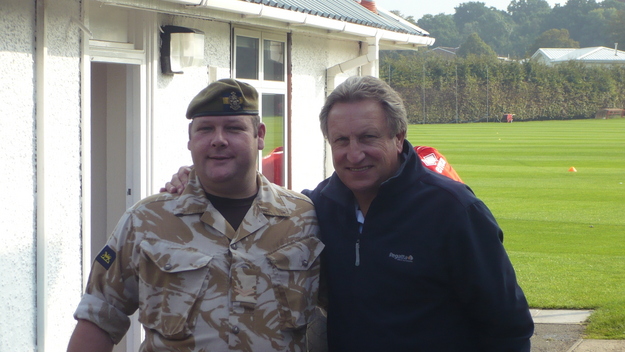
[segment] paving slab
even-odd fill
[[[625,351],[625,340],[583,340],[577,346],[573,346],[568,352],[621,352]]]
[[[583,324],[588,318],[592,314],[592,310],[554,310],[534,309],[530,309],[530,312],[535,323],[546,324]]]
[[[531,338],[531,352],[567,352],[580,341],[582,341],[582,336],[584,329],[584,325],[580,324],[552,324],[554,323],[544,324],[539,323],[535,325],[534,335]]]
[[[625,352],[625,340],[599,340],[583,339],[583,335],[585,327],[585,323],[592,312],[591,310],[555,310],[531,309],[530,311],[535,324],[535,331],[532,337],[532,352]]]

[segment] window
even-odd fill
[[[261,118],[267,129],[265,140],[265,147],[261,154],[262,160],[260,167],[262,172],[270,181],[282,186],[287,185],[286,156],[289,151],[285,149],[286,135],[288,129],[286,117],[286,100],[287,96],[286,75],[286,35],[279,35],[241,29],[235,29],[234,77],[252,84],[258,90],[260,97],[260,106]]]
[[[259,51],[258,38],[252,38],[241,36],[237,36],[236,54],[236,78],[243,79],[259,80],[259,74],[258,63],[259,59]]]
[[[264,52],[263,56],[264,78],[265,80],[280,81],[284,81],[284,75],[285,67],[284,63],[285,43],[271,40],[264,40],[263,48]]]

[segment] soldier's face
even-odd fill
[[[217,195],[227,195],[235,198],[237,189],[245,189],[251,186],[256,187],[256,162],[258,155],[258,151],[264,148],[265,125],[260,124],[256,133],[252,121],[252,117],[245,115],[237,115],[233,116],[206,116],[194,118],[190,125],[188,148],[191,152],[196,172],[205,190],[210,193]]]

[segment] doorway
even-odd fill
[[[91,212],[89,228],[91,247],[91,262],[104,246],[124,211],[141,198],[140,185],[135,184],[138,177],[134,177],[140,170],[139,162],[135,162],[139,141],[140,113],[140,65],[99,62],[92,62],[91,67],[91,129],[90,133],[91,145],[91,179],[85,181],[90,183]],[[132,326],[122,341],[114,348],[113,352],[137,351],[142,339],[140,325],[133,316]]]

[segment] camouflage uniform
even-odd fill
[[[272,184],[262,175],[258,174],[259,192],[238,230],[234,230],[208,200],[193,171],[189,184],[181,196],[164,193],[145,198],[124,214],[107,244],[94,263],[86,291],[75,314],[76,318],[92,321],[110,334],[115,343],[119,342],[129,327],[129,315],[139,308],[139,320],[143,325],[147,335],[140,351],[305,351],[305,332],[317,299],[319,271],[319,255],[324,245],[317,239],[318,227],[313,205],[307,197]]]

